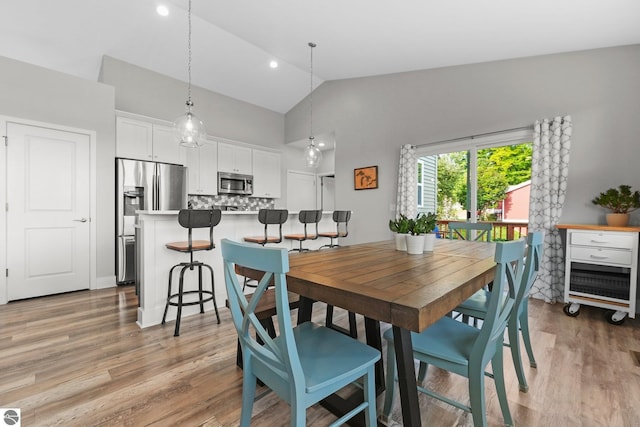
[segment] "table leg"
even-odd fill
[[[393,325],[394,345],[396,356],[398,376],[398,382],[401,400],[401,404],[403,420],[403,425],[409,427],[415,426],[417,427],[421,426],[421,421],[415,372],[410,331]]]
[[[304,297],[300,295],[298,310],[298,325],[311,320],[312,315],[313,305],[315,301],[309,298]]]
[[[365,332],[367,344],[377,349],[381,352],[381,358],[376,364],[375,368],[376,388],[376,394],[379,395],[385,390],[384,367],[382,345],[382,341],[380,329],[380,322],[369,318],[365,317]]]

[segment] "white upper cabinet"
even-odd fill
[[[152,124],[150,123],[124,117],[116,117],[116,151],[117,157],[145,160],[152,160],[153,141],[152,132]]]
[[[252,173],[252,149],[247,147],[234,145],[220,142],[218,144],[218,171],[251,175]]]
[[[188,193],[198,195],[217,195],[217,146],[216,142],[207,140],[199,148],[183,148],[185,156],[185,165],[188,169]]]
[[[127,117],[118,116],[116,119],[116,153],[117,157],[178,164],[182,164],[183,162],[179,145],[174,137],[171,126],[162,125]]]
[[[168,126],[153,124],[152,133],[152,149],[153,161],[161,162],[182,164],[184,160],[180,155],[180,146],[176,139],[172,126]]]
[[[254,190],[253,197],[277,198],[281,198],[281,157],[279,153],[253,149],[253,178]]]

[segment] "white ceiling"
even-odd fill
[[[640,0],[630,0],[277,0],[193,0],[192,81],[195,85],[282,113],[286,112],[307,95],[310,87],[308,42],[314,42],[314,87],[326,80],[350,78],[579,50],[640,43]],[[187,0],[3,0],[0,16],[0,55],[17,59],[92,80],[97,80],[102,55],[108,55],[186,81],[187,77]],[[163,2],[170,7],[170,16],[162,18],[155,13],[155,7]],[[268,68],[271,59],[278,59],[280,66],[275,70]]]

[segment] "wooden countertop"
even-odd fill
[[[604,225],[592,224],[557,224],[556,227],[558,229],[575,229],[584,230],[607,231],[612,231],[635,232],[640,232],[640,226],[631,226],[621,227]]]

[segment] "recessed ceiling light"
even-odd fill
[[[169,9],[164,5],[161,5],[157,6],[156,10],[159,15],[164,17],[169,15]]]
[[[319,142],[318,145],[320,147],[324,147],[325,145],[325,143],[323,142]]]
[[[274,69],[278,67],[278,62],[275,60],[271,60],[269,66],[273,69]]]

